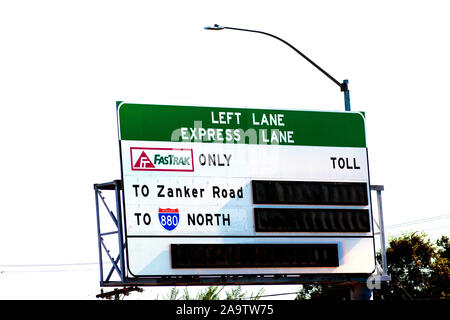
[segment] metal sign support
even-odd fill
[[[378,216],[379,220],[377,226],[379,230],[380,240],[381,262],[381,274],[378,274],[380,281],[389,281],[390,277],[387,272],[386,246],[385,241],[385,234],[383,214],[382,201],[382,197],[381,192],[385,190],[383,185],[371,185],[370,187],[372,191],[376,191],[377,195]]]
[[[122,283],[125,283],[126,274],[125,261],[125,244],[123,241],[122,209],[121,194],[122,185],[120,180],[115,180],[111,182],[98,184],[94,184],[96,209],[98,241],[99,255],[100,277],[100,286],[103,286],[110,281],[115,270],[118,275]],[[114,224],[117,229],[113,231],[105,232],[101,232],[99,199],[100,199]],[[118,242],[118,256],[114,259],[106,245],[104,237],[117,234]],[[109,208],[102,193],[105,190],[115,190],[116,216]],[[103,253],[106,253],[112,265],[112,266],[106,278],[104,278],[103,267],[104,267],[103,258]]]

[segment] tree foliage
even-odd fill
[[[168,300],[222,300],[221,294],[225,287],[213,286],[209,286],[204,289],[198,292],[196,296],[194,297],[191,296],[186,286],[183,293],[180,297],[179,295],[180,291],[176,287],[172,288],[168,294],[163,297],[163,299]],[[253,292],[249,297],[247,292],[243,292],[241,286],[236,286],[225,292],[225,300],[259,300],[264,290],[262,289],[254,295]]]
[[[304,284],[298,291],[295,300],[325,300],[342,301],[346,301],[350,300],[350,287],[333,284]]]
[[[438,241],[434,242],[427,238],[426,234],[414,232],[390,239],[386,251],[388,273],[391,277],[391,281],[387,283],[383,283],[380,289],[374,289],[373,294],[375,300],[422,300],[450,298],[450,242],[448,236],[442,236]],[[337,284],[306,284],[301,287],[298,292],[296,298],[298,300],[348,300],[350,296],[350,288],[340,286]],[[381,255],[379,254],[377,258],[381,263]]]
[[[392,238],[386,251],[388,269],[388,273],[391,277],[391,282],[383,284],[380,290],[375,290],[374,295],[375,299],[393,300],[419,300],[444,298],[449,296],[450,292],[450,266],[448,257],[449,253],[449,238],[443,235],[435,244],[423,233],[414,232],[409,234],[405,234],[401,236]]]

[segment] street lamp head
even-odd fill
[[[341,92],[345,92],[349,91],[348,86],[348,80],[345,80],[340,84]]]
[[[226,27],[224,27],[217,24],[214,24],[214,26],[209,26],[203,28],[206,30],[222,30]]]

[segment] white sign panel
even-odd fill
[[[127,109],[118,108],[119,118],[122,172],[124,194],[128,268],[131,276],[251,274],[372,273],[375,266],[366,142],[348,142],[342,137],[323,138],[317,142],[330,145],[304,145],[297,124],[291,125],[287,120],[301,116],[300,111],[280,111],[271,124],[285,130],[286,139],[279,143],[225,143],[217,140],[222,135],[234,139],[243,132],[249,135],[249,127],[228,128],[229,123],[222,123],[222,130],[207,128],[195,130],[199,119],[192,118],[186,120],[193,128],[177,123],[173,125],[169,141],[154,136],[151,129],[146,137],[145,121],[139,120],[138,131],[132,126],[124,127],[136,108],[150,113],[149,127],[160,125],[167,121],[161,106],[141,105],[126,105]],[[212,108],[184,107],[194,111],[192,117],[203,111],[214,126],[220,121],[229,122],[234,118],[242,125],[249,109],[230,109],[221,116]],[[257,112],[252,112],[247,115],[254,127]],[[201,140],[192,138],[189,133],[204,133]],[[359,113],[357,118],[352,117],[349,121],[361,121]],[[271,130],[281,139],[283,133]],[[269,133],[260,136],[267,140]]]

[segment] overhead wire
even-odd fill
[[[35,273],[50,272],[48,273],[55,272],[70,272],[91,271],[98,271],[98,268],[91,268],[85,269],[87,268],[77,269],[50,269],[56,267],[68,267],[83,266],[87,266],[98,265],[98,262],[78,262],[74,263],[66,263],[44,264],[1,264],[0,267],[1,268],[0,273]],[[24,270],[24,268],[45,268],[47,269],[29,270]],[[104,262],[104,264],[112,264],[109,262]]]
[[[415,224],[424,223],[425,223],[438,220],[450,218],[450,214],[443,214],[445,215],[441,215],[427,218],[405,222],[387,226],[384,228],[389,229],[390,229],[407,226]]]
[[[0,267],[45,267],[66,266],[85,265],[95,265],[99,263],[97,262],[79,262],[77,263],[71,263],[51,264],[0,264]]]
[[[75,272],[94,271],[98,271],[98,269],[94,269],[92,268],[90,269],[70,269],[48,270],[1,270],[0,272],[3,273],[44,273],[63,272]]]

